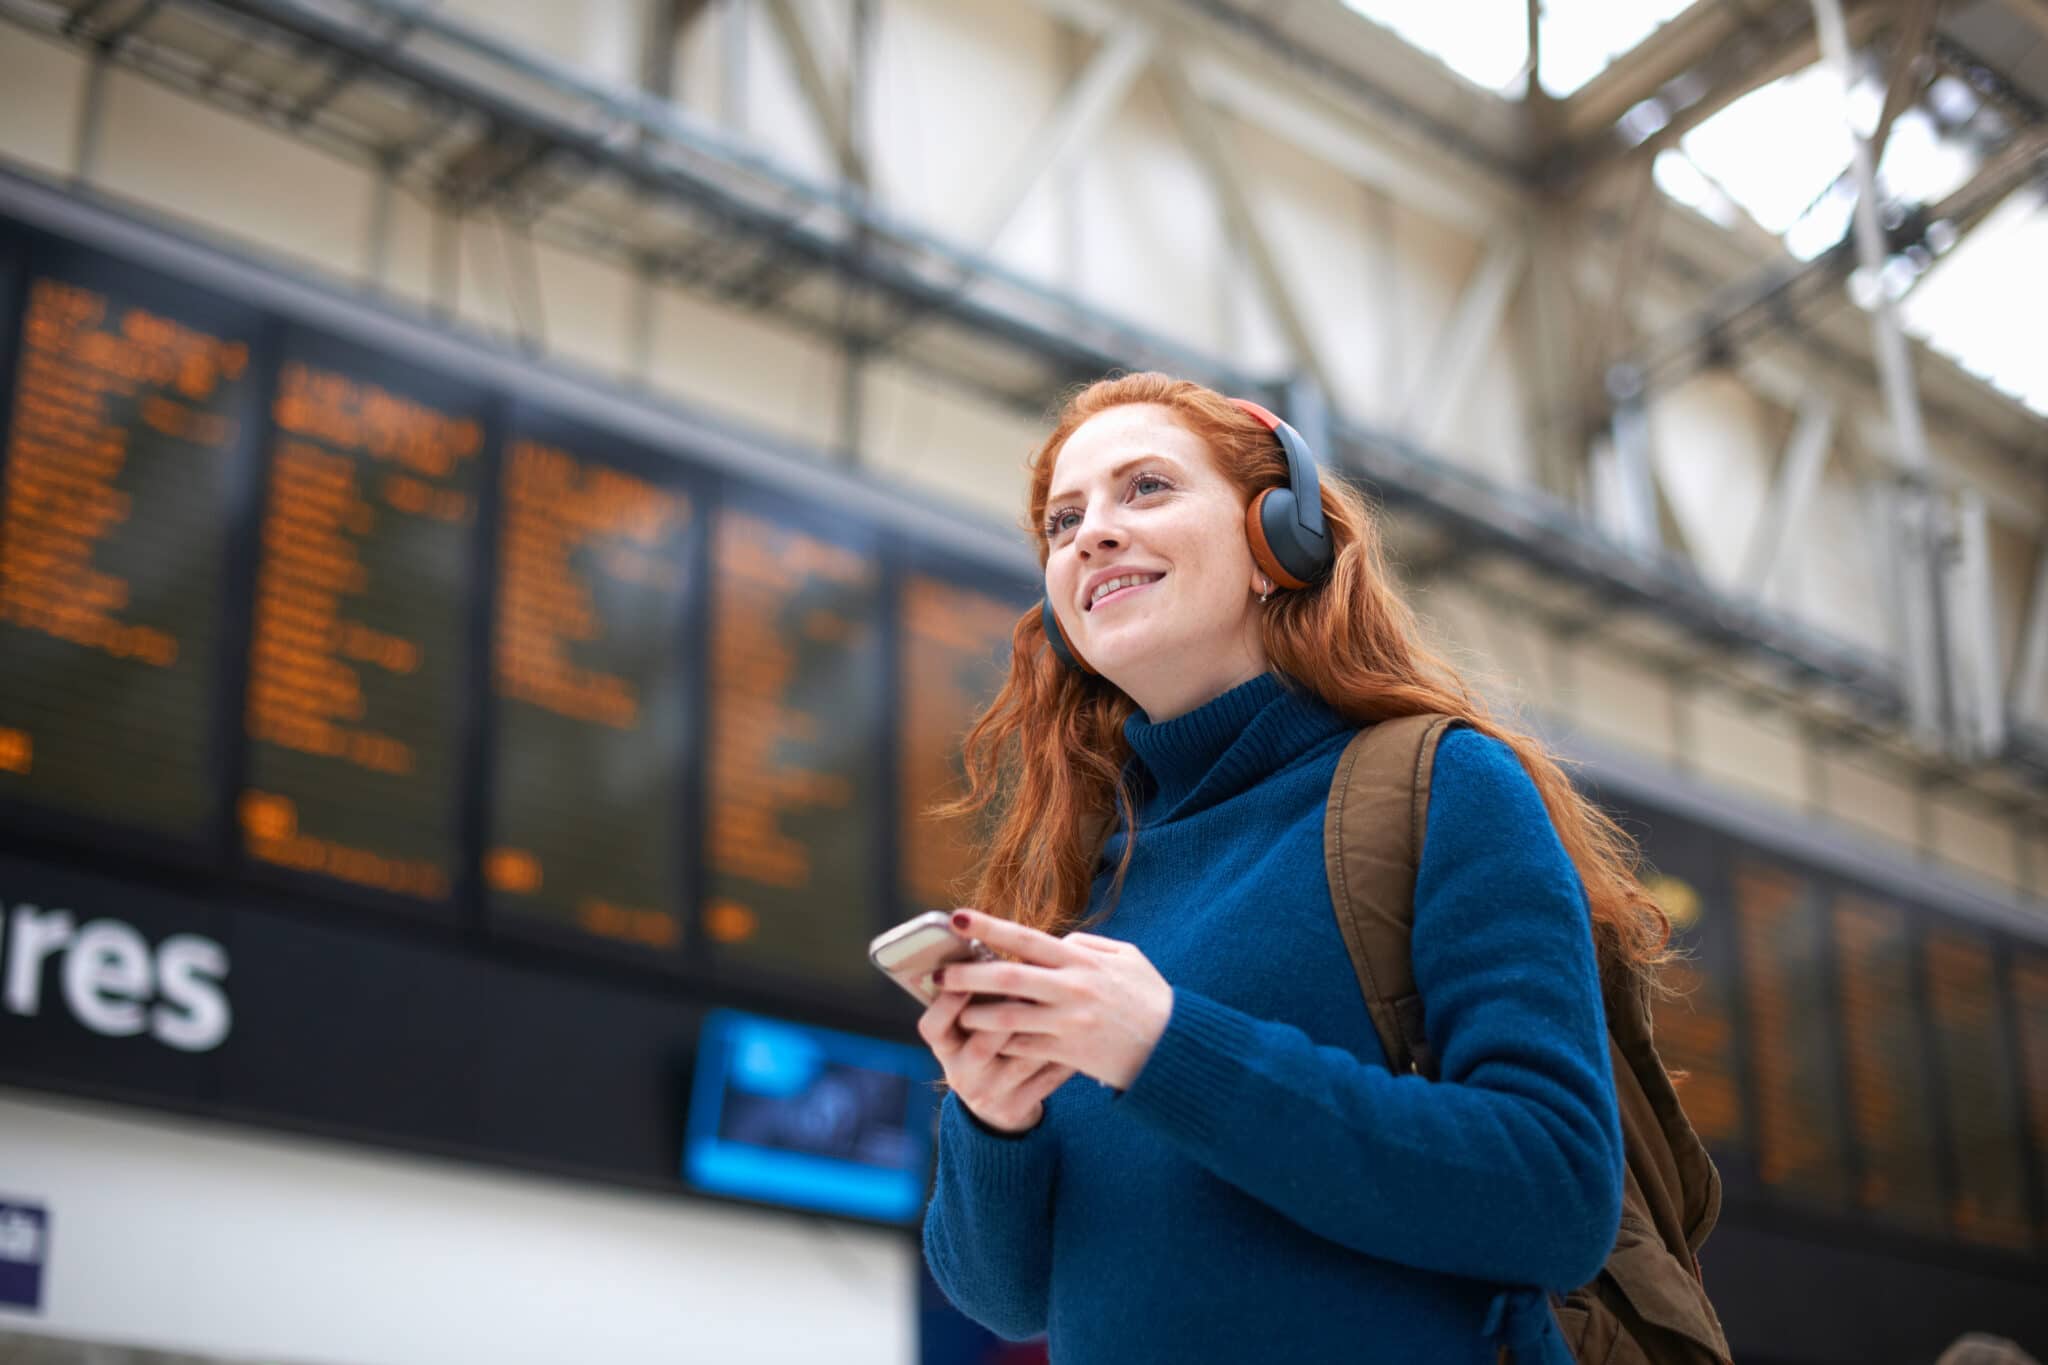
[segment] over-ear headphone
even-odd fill
[[[1314,453],[1296,430],[1265,407],[1245,399],[1229,399],[1272,431],[1282,448],[1288,470],[1288,486],[1264,490],[1249,505],[1246,516],[1247,539],[1256,565],[1282,588],[1300,590],[1329,569],[1333,555],[1321,507],[1319,469]],[[1067,666],[1092,675],[1096,672],[1065,639],[1049,597],[1040,602],[1045,637],[1053,653]]]

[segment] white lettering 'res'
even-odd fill
[[[116,920],[100,919],[82,925],[66,953],[62,971],[63,994],[74,1016],[87,1027],[105,1036],[133,1036],[145,1028],[145,1015],[142,1003],[155,993],[149,942],[131,926]]]
[[[233,1015],[222,984],[230,969],[227,951],[219,942],[196,934],[174,934],[155,947],[133,926],[112,918],[96,919],[74,929],[73,912],[21,903],[8,916],[0,903],[0,1007],[16,1015],[36,1017],[42,1010],[45,967],[54,959],[63,1001],[79,1024],[105,1037],[129,1037],[146,1031],[166,1046],[193,1053],[211,1050],[227,1040]]]
[[[227,1038],[232,1022],[232,1012],[224,991],[220,988],[229,970],[228,955],[220,943],[197,935],[177,933],[159,945],[156,957],[158,984],[163,999],[151,1010],[150,1031],[159,1042],[184,1051],[199,1052],[213,1049]]]

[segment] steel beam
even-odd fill
[[[1581,140],[1605,133],[1631,108],[1654,95],[1669,82],[1696,68],[1705,58],[1739,39],[1745,26],[1757,23],[1737,6],[1724,3],[1694,4],[1644,39],[1636,49],[1606,67],[1559,104],[1559,132],[1568,139]]]
[[[659,99],[672,100],[676,97],[675,72],[678,45],[683,36],[712,4],[714,0],[647,0],[643,26],[639,79],[641,89]]]
[[[762,0],[790,64],[814,123],[832,151],[841,175],[847,182],[865,188],[869,187],[869,168],[858,146],[846,112],[845,95],[828,77],[812,35],[791,0]]]
[[[1114,114],[1149,60],[1156,40],[1151,26],[1139,20],[1129,18],[1108,34],[1086,67],[1075,76],[1002,181],[981,218],[972,240],[979,251],[993,250],[1033,191],[1043,182],[1060,174],[1095,136],[1107,118]]]
[[[1163,49],[1155,58],[1155,69],[1162,78],[1173,113],[1192,154],[1205,172],[1233,235],[1249,257],[1269,308],[1292,348],[1296,364],[1313,378],[1333,400],[1338,391],[1277,259],[1257,218],[1252,198],[1243,182],[1238,158],[1229,150],[1226,130],[1215,113],[1189,84],[1177,53]]]
[[[1391,90],[1298,45],[1269,23],[1212,0],[1033,0],[1050,17],[1100,38],[1133,14],[1150,22],[1156,32],[1176,35],[1183,70],[1194,89],[1215,108],[1296,147],[1360,183],[1387,191],[1407,206],[1470,232],[1484,233],[1519,214],[1524,177],[1519,168],[1475,143],[1466,133],[1427,116]],[[1226,48],[1203,40],[1187,20],[1190,13],[1206,15],[1241,41]]]
[[[1402,424],[1412,438],[1427,445],[1439,444],[1451,416],[1455,413],[1479,370],[1488,346],[1495,339],[1527,258],[1527,248],[1520,234],[1494,239],[1473,269],[1450,316],[1428,351],[1427,367],[1412,393]]]
[[[1852,55],[1840,0],[1811,0],[1822,52],[1838,78],[1844,99],[1840,114],[1850,140],[1857,191],[1853,230],[1858,261],[1868,277],[1875,301],[1870,307],[1874,349],[1899,461],[1912,470],[1922,470],[1931,462],[1910,356],[1896,306],[1884,288],[1882,273],[1890,251],[1880,216],[1871,143],[1857,133],[1846,102],[1853,81]],[[1923,8],[1929,0],[1917,0]]]
[[[1604,127],[1559,152],[1552,180],[1584,193],[1617,176],[1624,176],[1653,162],[1658,153],[1677,144],[1683,136],[1746,95],[1813,64],[1820,57],[1820,46],[1810,25],[1777,18],[1781,34],[1763,55],[1756,54],[1740,41],[1732,42],[1712,60],[1717,78],[1703,95],[1673,112],[1658,130],[1633,146],[1613,151],[1610,131]],[[1847,33],[1852,44],[1866,43],[1892,16],[1884,0],[1862,0],[1846,16]]]
[[[1656,182],[1649,165],[1644,165],[1632,194],[1617,265],[1604,310],[1594,321],[1587,350],[1604,372],[1621,350],[1632,349],[1638,338],[1636,305],[1641,283],[1655,257],[1657,240],[1666,205],[1666,197]]]
[[[720,60],[719,93],[719,120],[728,134],[745,135],[748,128],[748,73],[750,61],[751,0],[720,0],[718,43]]]
[[[2016,722],[2029,722],[2048,728],[2048,535],[2044,535],[2038,548],[2029,597],[2024,610],[2007,699],[2007,710]]]
[[[1941,619],[1941,594],[1934,568],[1945,548],[1937,495],[1923,483],[1907,478],[1896,478],[1881,486],[1882,520],[1878,543],[1892,548],[1884,558],[1884,570],[1897,612],[1890,618],[1895,630],[1896,656],[1901,662],[1910,737],[1923,752],[1940,753],[1945,747],[1947,707],[1944,695],[1948,673]]]
[[[1647,410],[1640,392],[1622,398],[1613,408],[1610,440],[1596,447],[1594,461],[1598,510],[1609,533],[1636,554],[1653,557],[1662,550],[1653,436]]]
[[[1966,763],[1992,759],[2004,749],[2007,727],[2004,680],[2000,667],[1986,516],[1982,496],[1965,490],[1944,501],[1951,547],[1939,560],[1950,703],[1949,734],[1953,754]]]
[[[1672,386],[1765,333],[1787,326],[1805,335],[1800,311],[1810,307],[1833,308],[1841,299],[1840,284],[1855,265],[1856,253],[1846,242],[1799,266],[1768,265],[1751,281],[1719,289],[1707,308],[1642,344],[1634,361],[1653,389]],[[1978,168],[1967,183],[1924,211],[1925,223],[1948,222],[1961,238],[2015,191],[2037,179],[2048,166],[2048,126],[2023,130]],[[1991,440],[1995,448],[2010,449],[2010,445]]]
[[[1926,50],[1933,31],[1937,0],[1912,0],[1912,7],[1897,30],[1885,100],[1878,124],[1870,139],[1872,166],[1881,166],[1892,125],[1896,119],[1917,97],[1922,75],[1931,63]]]
[[[1743,590],[1761,599],[1766,598],[1783,561],[1782,552],[1791,529],[1804,524],[1828,461],[1836,418],[1836,406],[1824,397],[1810,397],[1799,409],[1796,423],[1778,465],[1772,491],[1766,496],[1743,556],[1737,581]]]

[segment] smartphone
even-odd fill
[[[980,942],[954,930],[948,912],[935,911],[923,913],[877,936],[870,944],[869,955],[874,965],[927,1007],[935,1001],[939,993],[931,978],[933,971],[950,963],[964,961],[995,961],[997,956]]]

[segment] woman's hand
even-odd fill
[[[969,1032],[970,1047],[986,1039],[992,1055],[1022,1064],[1055,1063],[1123,1091],[1134,1082],[1166,1028],[1173,1007],[1173,989],[1134,945],[1086,933],[1072,933],[1062,938],[970,910],[954,914],[954,927],[1017,961],[953,963],[937,976],[943,999],[986,993],[1012,997],[1006,1001],[969,1004],[958,1014],[958,1025]]]
[[[1008,1035],[989,1032],[968,1033],[959,1026],[959,1017],[969,998],[965,992],[941,992],[920,1018],[918,1030],[941,1065],[950,1088],[975,1117],[988,1127],[1012,1134],[1026,1132],[1042,1119],[1042,1100],[1075,1073],[1071,1067],[999,1055]]]

